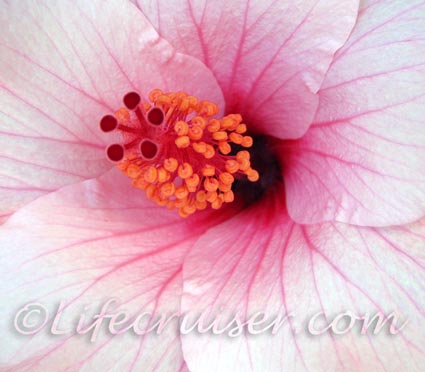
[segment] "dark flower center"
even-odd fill
[[[275,191],[276,189],[281,188],[283,184],[282,167],[279,160],[273,151],[273,147],[274,139],[264,135],[251,135],[253,138],[253,146],[247,150],[250,154],[251,162],[252,166],[259,172],[260,177],[258,182],[252,183],[245,179],[236,179],[233,185],[233,190],[236,197],[243,201],[244,206],[248,207],[258,202],[264,197]],[[232,151],[239,151],[238,146],[233,146]]]

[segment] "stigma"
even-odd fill
[[[183,218],[206,208],[220,209],[224,204],[233,202],[235,197],[231,186],[236,180],[245,179],[251,182],[257,182],[260,174],[251,167],[250,154],[247,150],[254,144],[251,136],[246,135],[247,129],[240,114],[232,114],[216,119],[219,109],[216,104],[182,92],[166,92],[156,89],[151,91],[146,101],[137,92],[129,92],[123,98],[124,107],[117,110],[113,115],[109,114],[100,119],[100,129],[104,132],[120,132],[121,143],[113,143],[106,148],[106,156],[130,179],[133,186],[145,191],[148,198],[160,205],[177,211]],[[235,152],[234,148],[242,149]]]

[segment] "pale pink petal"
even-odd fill
[[[74,334],[80,315],[84,316],[86,327],[94,322],[93,317],[110,298],[118,301],[109,307],[108,314],[126,311],[132,319],[143,313],[150,313],[141,318],[139,329],[150,327],[162,316],[171,316],[179,311],[182,275],[182,262],[188,250],[211,223],[217,223],[217,217],[211,218],[202,213],[197,219],[183,219],[176,213],[149,202],[142,192],[130,186],[127,179],[116,169],[98,179],[72,185],[40,198],[16,212],[2,227],[0,234],[0,319],[1,339],[0,370],[31,371],[157,371],[169,372],[186,371],[182,357],[178,331],[178,318],[170,318],[170,323],[157,335],[154,330],[144,336],[131,331],[113,336],[108,330],[109,320],[105,318],[96,338],[91,342],[92,333],[82,335]],[[30,302],[41,303],[49,312],[49,323],[36,335],[22,335],[14,327],[14,318]],[[50,328],[61,300],[65,307],[56,328],[66,333],[62,335],[53,335]],[[24,331],[22,320],[25,313],[21,313],[18,323]],[[34,312],[31,319],[36,327],[38,319]],[[123,329],[123,324],[115,329]]]
[[[425,219],[411,226],[395,228],[376,228],[358,227],[337,223],[328,223],[307,227],[295,224],[285,213],[283,206],[270,199],[258,207],[253,208],[210,230],[198,241],[187,257],[183,266],[184,288],[182,309],[188,313],[184,334],[205,313],[203,329],[182,335],[183,354],[191,372],[243,372],[309,371],[313,372],[344,371],[422,371],[425,360],[423,324],[425,320]],[[393,312],[397,317],[393,331],[401,330],[398,334],[389,334],[393,318],[375,335],[373,325],[361,334],[363,322],[353,317],[374,316],[381,313],[386,317]],[[338,325],[337,331],[346,330],[350,320],[355,319],[354,328],[340,335],[328,332],[318,335],[310,334],[308,330],[320,331],[340,314],[348,313]],[[262,318],[262,312],[266,320],[250,328],[246,324],[242,333],[238,335],[240,328],[234,319],[260,322]],[[204,331],[215,319],[221,322],[215,333]],[[272,328],[278,321],[284,321],[280,327]],[[399,330],[407,319],[407,325]]]
[[[284,166],[288,209],[292,218],[301,223],[312,223],[329,220],[334,220],[361,225],[379,226],[413,222],[425,214],[425,2],[416,0],[407,2],[397,1],[363,2],[358,24],[346,45],[338,52],[320,92],[320,107],[313,125],[302,139],[292,142],[288,141],[280,152],[285,154]]]
[[[131,4],[121,0],[101,1],[24,1],[1,1],[0,23],[1,27],[0,44],[0,220],[30,200],[70,183],[97,176],[111,167],[104,157],[104,144],[110,140],[102,136],[98,128],[99,121],[103,115],[110,113],[122,106],[122,96],[129,91],[134,90],[147,94],[153,87],[168,90],[185,90],[202,98],[222,103],[222,94],[213,75],[203,64],[193,58],[176,53],[172,47],[160,37],[141,13]],[[191,79],[187,79],[187,71],[191,72]]]
[[[335,51],[342,46],[353,26],[357,15],[358,1],[320,0],[295,1],[289,0],[245,1],[231,0],[209,1],[193,0],[174,2],[171,7],[169,1],[133,0],[149,19],[161,35],[171,43],[177,50],[196,57],[202,61],[212,70],[224,92],[227,112],[240,112],[249,123],[254,130],[281,138],[296,138],[302,135],[311,123],[318,104],[317,93]]]

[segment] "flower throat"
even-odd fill
[[[219,112],[217,104],[207,101],[200,101],[195,97],[182,92],[167,93],[155,88],[149,95],[149,101],[143,101],[137,92],[129,92],[123,97],[124,108],[120,108],[114,115],[106,115],[100,121],[100,127],[103,132],[119,131],[124,144],[116,143],[109,146],[106,151],[107,157],[117,164],[118,168],[131,179],[132,185],[145,191],[149,199],[164,207],[177,210],[182,217],[186,217],[209,206],[215,210],[234,200],[232,186],[236,180],[254,183],[259,180],[259,173],[251,167],[250,154],[246,149],[253,146],[253,138],[246,135],[247,128],[239,114],[231,114],[219,119],[213,117]],[[232,151],[237,146],[240,150]]]

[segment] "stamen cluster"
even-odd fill
[[[118,110],[114,116],[108,114],[100,122],[101,129],[105,132],[119,130],[126,144],[114,144],[108,147],[107,154],[132,181],[133,186],[144,190],[149,198],[157,203],[170,209],[177,209],[181,217],[186,217],[198,210],[203,210],[209,205],[215,210],[234,200],[232,185],[236,177],[246,177],[254,183],[260,178],[258,172],[251,167],[249,152],[245,150],[232,152],[232,144],[247,148],[251,147],[253,143],[252,137],[245,135],[247,128],[239,114],[229,114],[220,119],[212,118],[219,113],[218,107],[214,102],[200,101],[195,97],[182,92],[167,93],[155,88],[149,95],[149,102],[142,102],[140,96],[134,92],[126,94],[123,100],[126,107]]]

